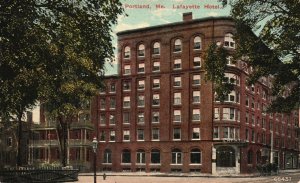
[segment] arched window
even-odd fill
[[[201,48],[201,37],[197,36],[194,38],[194,50],[200,50]]]
[[[190,153],[190,163],[193,164],[201,164],[201,153],[200,149],[196,148],[194,149],[192,149]]]
[[[112,153],[110,149],[105,149],[104,153],[103,162],[104,163],[112,163]]]
[[[139,149],[136,153],[136,163],[139,164],[145,164],[145,151],[140,149],[140,151]]]
[[[227,33],[225,36],[224,41],[224,47],[233,48],[235,48],[235,41],[233,39],[233,35],[231,33]]]
[[[155,55],[159,55],[160,53],[160,43],[159,42],[155,42],[153,45],[153,54]]]
[[[131,154],[130,150],[126,149],[122,151],[122,155],[121,160],[122,158],[122,163],[131,163]]]
[[[142,44],[140,44],[138,48],[138,56],[140,57],[144,57],[145,55],[145,46]]]
[[[130,47],[128,46],[127,45],[124,49],[124,58],[129,59],[130,57]]]
[[[151,152],[151,163],[154,164],[160,164],[160,150],[156,149],[152,149]]]
[[[172,164],[182,164],[182,153],[180,149],[173,149],[172,152]]]
[[[182,44],[180,39],[176,39],[175,41],[174,48],[174,52],[181,52],[182,48]]]

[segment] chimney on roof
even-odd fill
[[[192,14],[192,12],[186,12],[188,13],[183,13],[183,21],[189,21],[193,19]]]

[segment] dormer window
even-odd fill
[[[225,36],[224,41],[224,47],[231,48],[235,48],[235,41],[233,39],[233,35],[231,33],[227,33]]]
[[[145,47],[142,43],[140,46],[139,44],[138,51],[138,56],[140,57],[144,57],[145,55]]]
[[[174,52],[181,52],[182,50],[182,44],[180,39],[176,39],[175,41],[174,48]]]
[[[201,38],[198,36],[197,35],[194,39],[194,50],[200,50],[201,48]]]
[[[159,42],[155,42],[153,46],[153,55],[160,55],[160,43]]]
[[[128,46],[126,46],[124,50],[124,57],[125,59],[129,59],[130,57],[130,47]]]

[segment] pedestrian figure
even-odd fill
[[[103,180],[106,180],[106,174],[104,172],[103,176]]]

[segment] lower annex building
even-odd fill
[[[92,113],[93,119],[97,126],[97,137],[99,141],[97,161],[99,170],[114,171],[179,172],[200,172],[217,174],[222,172],[239,173],[253,172],[257,164],[269,162],[277,163],[281,169],[298,168],[298,143],[299,115],[297,111],[290,114],[269,114],[264,112],[271,99],[268,94],[270,90],[271,78],[261,78],[255,85],[247,86],[246,80],[251,70],[246,64],[241,61],[234,63],[228,59],[228,70],[225,74],[229,82],[235,83],[235,89],[229,94],[224,103],[220,103],[214,99],[211,82],[205,80],[204,59],[205,50],[214,41],[226,47],[230,52],[234,52],[235,44],[233,37],[235,26],[233,20],[228,17],[212,17],[200,19],[193,19],[191,13],[184,13],[182,22],[173,23],[119,32],[118,37],[118,75],[110,76],[105,79],[106,88],[98,96],[92,107]]]

